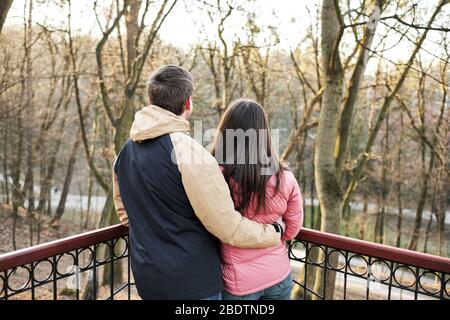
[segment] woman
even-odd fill
[[[303,221],[303,213],[301,193],[297,182],[291,171],[277,159],[273,151],[267,119],[261,106],[256,101],[240,99],[234,102],[225,112],[220,122],[212,148],[212,153],[221,165],[224,176],[228,184],[237,210],[244,216],[260,223],[271,224],[276,222],[281,218],[286,225],[281,244],[275,247],[256,249],[247,249],[235,247],[221,243],[222,266],[225,288],[222,298],[232,300],[249,300],[266,299],[289,300],[292,287],[291,271],[287,248],[285,241],[293,239],[298,233]]]

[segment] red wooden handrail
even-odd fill
[[[68,237],[49,242],[0,255],[0,272],[19,266],[28,264],[34,261],[36,261],[82,248],[91,246],[99,243],[117,238],[128,234],[128,228],[121,225],[115,225]]]
[[[450,274],[450,259],[443,257],[385,245],[367,241],[355,239],[347,237],[315,230],[311,229],[303,228],[297,236],[297,239],[346,251],[350,251],[358,254],[370,256],[381,259],[394,261],[403,264],[412,266]]]
[[[311,229],[303,228],[296,238],[301,241],[307,241],[315,244],[328,246],[336,249],[354,252],[358,254],[372,256],[372,257],[396,262],[407,265],[450,274],[450,259],[442,257],[384,245],[323,232]],[[61,239],[39,245],[0,255],[0,272],[19,266],[28,264],[34,261],[40,260],[67,252],[86,247],[123,236],[128,235],[128,228],[121,225],[116,225]]]

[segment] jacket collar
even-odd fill
[[[182,117],[178,116],[171,112],[155,105],[151,105],[146,107],[145,107],[136,113],[130,132],[130,139],[134,141],[141,141],[158,137],[174,132],[183,132],[190,133],[190,126],[188,121]]]

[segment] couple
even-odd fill
[[[239,100],[231,104],[222,117],[210,152],[189,136],[190,129],[188,119],[192,112],[193,77],[187,70],[173,65],[165,65],[153,72],[148,81],[149,106],[137,112],[130,133],[130,138],[119,154],[114,165],[113,184],[114,203],[121,223],[128,226],[131,266],[138,292],[142,299],[168,299],[247,300],[272,299],[289,300],[292,286],[291,272],[286,243],[297,235],[303,222],[302,200],[299,186],[291,171],[276,158],[271,146],[270,135],[256,141],[258,151],[256,161],[250,161],[255,144],[237,141],[226,134],[232,130],[269,130],[267,120],[260,104],[250,100]],[[272,174],[268,174],[262,158],[269,158],[275,165]],[[215,161],[219,154],[226,157],[226,161]],[[235,145],[229,150],[225,147]]]

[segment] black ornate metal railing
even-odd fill
[[[289,246],[289,253],[292,264],[295,284],[294,291],[295,298],[306,299],[435,299],[450,300],[450,259],[348,238],[304,228]],[[0,300],[17,299],[111,299],[132,299],[137,298],[131,273],[129,260],[128,229],[120,225],[116,225],[17,251],[0,255]]]
[[[295,274],[294,280],[296,297],[302,299],[360,299],[395,300],[401,299],[416,300],[429,299],[450,300],[450,259],[370,242],[350,238],[308,229],[303,229],[294,241],[290,243],[289,253]]]
[[[63,299],[101,299],[112,300],[119,295],[122,295],[121,299],[131,299],[132,282],[128,252],[128,228],[116,225],[24,249],[9,253],[0,256],[0,300],[17,299],[50,299],[54,300]],[[117,268],[120,268],[121,281],[115,280]]]

